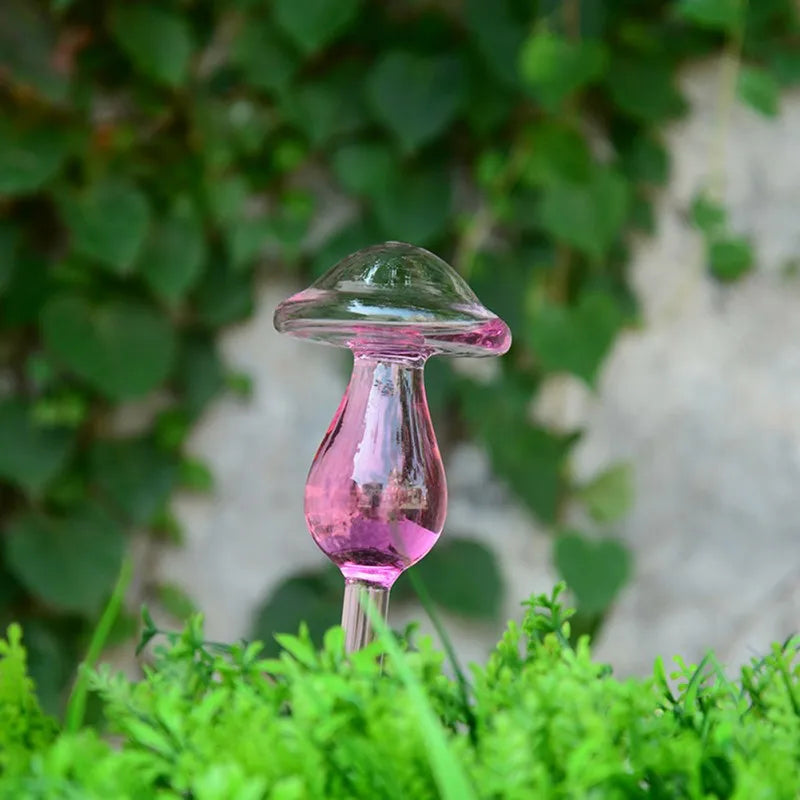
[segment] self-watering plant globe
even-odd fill
[[[350,383],[313,461],[306,485],[305,514],[310,533],[323,552],[340,568],[346,582],[342,624],[346,632],[348,652],[368,644],[373,634],[362,605],[367,597],[386,615],[390,588],[403,571],[424,557],[437,542],[445,522],[447,499],[445,473],[428,410],[423,373],[426,360],[433,355],[476,356],[502,355],[510,348],[511,336],[507,325],[483,306],[467,284],[447,263],[428,251],[408,244],[392,242],[359,250],[338,263],[310,287],[282,302],[275,312],[275,328],[280,332],[332,345],[348,347],[355,357]]]

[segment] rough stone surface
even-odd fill
[[[733,288],[715,287],[704,275],[701,241],[685,221],[692,194],[707,181],[716,133],[717,63],[692,69],[684,83],[693,113],[668,133],[674,177],[657,204],[657,236],[637,243],[631,276],[642,303],[645,325],[620,337],[604,369],[597,398],[591,398],[569,378],[559,378],[536,403],[536,414],[563,428],[586,424],[589,431],[574,460],[577,474],[588,477],[616,460],[631,460],[636,468],[637,506],[618,532],[636,552],[636,576],[618,602],[598,644],[599,654],[623,672],[647,672],[657,654],[681,653],[695,659],[710,645],[727,661],[742,661],[800,626],[800,284],[782,274],[786,260],[800,256],[800,150],[800,96],[785,97],[779,118],[768,122],[745,108],[735,107],[724,139],[725,191],[734,229],[755,236],[760,270]],[[213,498],[181,498],[177,511],[187,530],[187,547],[162,554],[157,573],[184,586],[207,614],[209,635],[231,638],[246,633],[252,612],[286,572],[323,563],[302,522],[302,492],[308,465],[342,394],[346,378],[333,351],[276,336],[271,325],[272,309],[291,287],[265,287],[256,318],[225,336],[224,349],[230,362],[254,375],[256,389],[251,404],[224,399],[212,410],[192,439],[193,450],[212,464],[219,485]],[[468,445],[455,452],[447,466],[452,496],[447,530],[473,534],[496,547],[508,584],[507,616],[519,616],[518,600],[553,583],[549,540],[491,478],[483,453]],[[495,626],[474,626],[449,617],[448,624],[465,658],[480,658],[498,633]],[[397,608],[398,623],[411,613]]]

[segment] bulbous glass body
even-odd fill
[[[305,510],[307,525],[316,543],[339,568],[347,579],[366,581],[389,589],[401,572],[425,556],[436,542],[444,526],[447,503],[446,477],[426,402],[423,373],[424,358],[388,358],[384,355],[356,354],[350,384],[315,457],[306,483]]]

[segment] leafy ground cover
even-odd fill
[[[104,668],[85,670],[85,686],[100,699],[101,713],[97,725],[82,725],[81,714],[71,714],[63,727],[40,711],[26,668],[20,629],[14,624],[0,647],[0,798],[194,798],[198,800],[240,800],[322,798],[445,798],[453,800],[476,798],[738,798],[797,798],[800,787],[800,639],[789,641],[742,669],[739,680],[730,680],[711,654],[698,667],[679,661],[669,681],[660,660],[648,679],[619,680],[593,659],[587,637],[570,645],[570,612],[558,603],[559,586],[553,594],[532,597],[521,625],[511,624],[485,665],[473,667],[470,679],[452,679],[443,671],[444,657],[410,629],[399,640],[382,626],[380,640],[352,657],[344,656],[342,629],[329,629],[318,651],[304,628],[297,636],[279,635],[281,653],[276,659],[263,659],[258,643],[227,646],[204,642],[201,619],[195,616],[181,634],[169,634],[154,648],[154,658],[142,682],[133,682]],[[162,636],[147,619],[146,639]]]

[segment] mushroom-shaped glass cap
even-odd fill
[[[275,327],[280,332],[328,344],[349,347],[357,352],[398,352],[427,356],[438,354],[470,356],[501,355],[509,349],[512,337],[506,324],[482,305],[474,293],[456,271],[440,258],[425,249],[399,242],[390,242],[360,250],[339,262],[307,289],[285,300],[275,311]]]

